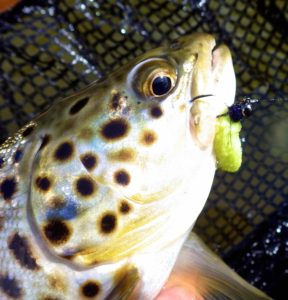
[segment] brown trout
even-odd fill
[[[211,187],[216,167],[216,161],[213,149],[216,119],[233,101],[235,94],[235,79],[230,52],[225,45],[216,47],[214,38],[207,34],[194,34],[180,39],[167,46],[151,50],[103,79],[90,85],[82,91],[55,104],[47,111],[26,125],[0,147],[0,299],[50,300],[81,299],[155,299],[173,269],[196,270],[202,279],[200,294],[211,299],[222,299],[219,295],[226,295],[227,299],[268,299],[264,294],[248,285],[219,261],[192,235],[183,250],[181,249],[205,203]]]

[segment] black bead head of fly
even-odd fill
[[[222,114],[217,117],[219,117],[228,115],[233,122],[238,122],[244,118],[251,116],[254,110],[253,104],[254,104],[260,101],[257,99],[252,99],[244,97],[243,99],[242,99],[238,102],[228,107],[228,109],[227,113]]]

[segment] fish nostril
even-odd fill
[[[181,44],[179,40],[174,40],[171,45],[170,48],[176,50],[180,49],[182,44]]]
[[[213,52],[219,48],[221,44],[217,43],[216,44],[213,48],[212,51],[212,53],[215,53]]]

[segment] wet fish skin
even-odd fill
[[[215,49],[215,39],[209,34],[195,34],[179,39],[170,45],[152,50],[111,74],[103,80],[93,83],[83,90],[55,104],[47,111],[25,126],[0,147],[0,299],[153,299],[158,293],[172,270],[178,254],[209,194],[215,171],[215,161],[213,146],[216,118],[233,101],[235,92],[235,78],[230,53],[227,47],[221,46]],[[191,103],[191,98],[204,94],[214,95],[204,99],[199,98]]]

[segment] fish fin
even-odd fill
[[[179,255],[167,285],[177,286],[177,283],[182,286],[187,287],[188,290],[193,290],[192,294],[198,293],[193,299],[218,300],[256,300],[273,299],[251,285],[239,276],[208,248],[195,233],[191,233]]]
[[[112,290],[109,294],[105,299],[106,300],[120,300],[118,299],[125,300],[130,299],[136,297],[137,289],[137,284],[139,283],[140,279],[140,275],[136,267],[133,267],[129,265],[130,266],[125,266],[121,269],[118,272],[115,277],[115,285]]]

